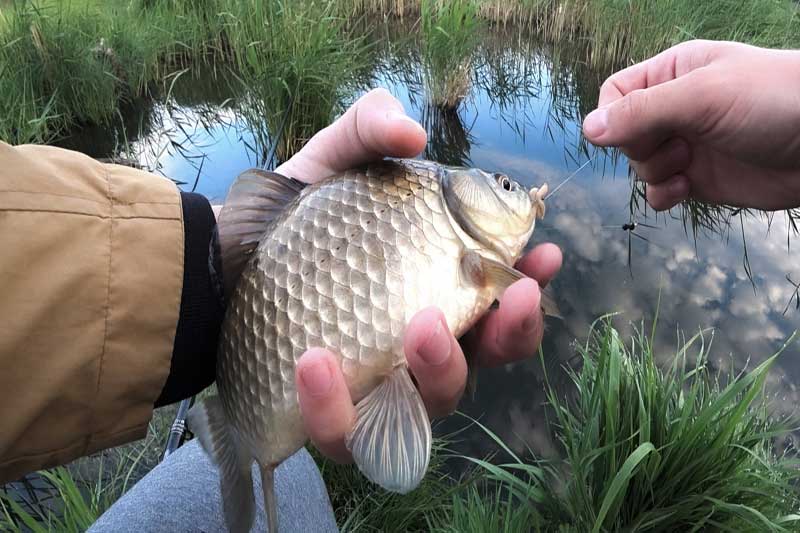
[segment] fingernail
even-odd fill
[[[319,397],[327,395],[330,391],[332,387],[332,375],[327,361],[323,360],[303,367],[300,372],[300,376],[306,389],[312,396]]]
[[[608,111],[604,108],[599,108],[589,114],[585,119],[583,125],[583,129],[586,136],[594,138],[601,136],[606,131],[608,123]]]
[[[400,111],[395,110],[391,110],[387,112],[386,116],[389,121],[402,121],[407,122],[413,124],[415,128],[424,132],[424,130],[420,124],[415,120],[410,117],[404,113]]]
[[[431,365],[437,366],[442,364],[448,360],[452,348],[450,337],[441,320],[437,320],[437,323],[432,333],[428,339],[419,346],[418,351],[419,356],[427,363]]]

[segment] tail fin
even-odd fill
[[[226,524],[232,533],[245,533],[250,531],[254,517],[254,499],[251,469],[253,458],[244,448],[229,423],[219,397],[213,396],[196,405],[190,411],[187,418],[190,429],[198,438],[202,447],[219,469],[221,490]]]

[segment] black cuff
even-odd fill
[[[184,275],[179,318],[174,343],[169,375],[159,397],[155,403],[156,407],[176,402],[196,394],[214,382],[218,339],[224,311],[215,291],[209,270],[209,247],[216,223],[214,215],[208,200],[203,195],[181,192],[184,227]]]

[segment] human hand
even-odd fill
[[[427,135],[421,125],[406,115],[400,102],[385,89],[379,88],[371,91],[363,96],[338,119],[314,135],[297,154],[275,169],[277,173],[310,183],[368,162],[386,157],[414,157],[423,150],[427,141]]]
[[[598,108],[586,117],[583,124],[584,135],[593,145],[621,147],[636,172],[647,184],[647,199],[654,209],[665,210],[689,198],[709,203],[774,210],[800,206],[800,90],[800,51],[770,50],[732,42],[690,41],[673,47],[650,59],[618,72],[605,81],[600,91]]]
[[[426,142],[425,131],[404,113],[402,105],[385,90],[377,89],[365,95],[339,119],[316,135],[291,159],[275,171],[304,181],[313,182],[340,171],[386,156],[411,157],[422,151]],[[490,312],[463,339],[481,365],[498,365],[535,355],[543,335],[543,320],[540,308],[540,288],[555,276],[561,265],[561,252],[554,244],[543,244],[538,246],[519,261],[516,267],[534,279],[521,279],[507,289],[501,299],[499,308]],[[431,417],[442,416],[453,411],[463,393],[468,368],[461,346],[449,330],[443,315],[438,309],[430,308],[418,312],[408,325],[404,339],[405,354]],[[355,408],[334,354],[320,348],[311,348],[298,361],[296,372],[299,401],[307,434],[322,453],[340,462],[347,462],[352,459],[344,444],[344,437],[351,429],[355,420]]]

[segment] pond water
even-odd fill
[[[616,323],[623,332],[630,332],[630,324],[652,319],[661,293],[656,346],[659,359],[669,361],[678,346],[677,327],[690,335],[705,327],[707,341],[713,338],[712,363],[721,370],[751,368],[775,352],[800,322],[800,311],[793,306],[794,287],[787,278],[800,281],[800,266],[785,216],[778,212],[771,221],[761,214],[734,219],[729,231],[691,233],[676,210],[672,217],[630,208],[631,186],[626,161],[587,147],[580,134],[580,117],[593,105],[597,86],[582,81],[579,65],[566,64],[545,47],[508,45],[499,50],[482,49],[476,61],[475,84],[457,113],[441,113],[426,106],[416,64],[407,62],[405,73],[397,72],[397,62],[375,73],[373,86],[383,86],[402,101],[408,113],[427,127],[430,142],[424,155],[451,164],[463,164],[505,173],[527,186],[547,182],[553,187],[590,158],[592,162],[548,201],[547,217],[538,224],[531,244],[548,241],[562,247],[565,265],[551,287],[565,319],[548,321],[543,348],[548,369],[555,370],[575,354],[574,343],[584,341],[591,323],[600,315],[617,311]],[[236,174],[260,162],[248,124],[230,108],[219,107],[225,96],[212,88],[201,93],[175,91],[175,102],[153,104],[138,112],[128,125],[131,130],[143,129],[145,133],[131,142],[137,161],[220,203]],[[532,360],[500,368],[480,370],[476,394],[461,403],[461,410],[485,423],[519,453],[527,448],[548,456],[554,451],[545,420],[541,362]],[[800,355],[795,347],[788,349],[771,373],[767,384],[780,411],[788,412],[800,401],[796,385],[800,382]],[[100,131],[69,142],[95,156],[111,150],[124,135]],[[497,448],[481,432],[470,430],[459,435],[458,451],[481,456]],[[441,433],[467,426],[466,419],[453,416],[437,426]],[[633,233],[622,227],[633,220],[639,223]]]

